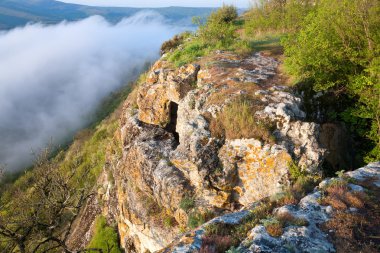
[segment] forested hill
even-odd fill
[[[0,2],[0,29],[10,29],[18,26],[22,26],[29,22],[57,23],[63,20],[67,20],[72,21],[82,19],[92,15],[100,15],[112,22],[120,21],[122,18],[130,16],[142,10],[141,8],[131,8],[127,7],[123,8],[119,7],[93,7],[66,3],[50,0],[4,0]],[[182,22],[185,24],[191,24],[191,18],[194,16],[208,16],[213,9],[211,8],[195,8],[173,7],[169,7],[165,8],[161,8],[149,9],[156,11],[165,17],[170,22]]]

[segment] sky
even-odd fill
[[[249,8],[249,3],[253,0],[213,0],[209,1],[205,0],[61,0],[62,2],[79,4],[97,6],[106,6],[129,7],[163,7],[174,6],[197,7],[219,7],[223,5],[223,3],[228,4],[232,4],[240,8]]]

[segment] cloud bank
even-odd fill
[[[147,61],[153,61],[157,58],[160,44],[181,30],[165,25],[160,17],[153,13],[142,12],[126,19],[115,25],[109,23],[99,16],[95,16],[76,22],[63,22],[59,24],[48,26],[40,24],[29,25],[0,34],[0,164],[5,164],[8,171],[19,169],[30,164],[33,158],[31,154],[32,149],[37,150],[47,145],[52,138],[54,143],[58,143],[71,136],[74,132],[87,124],[88,117],[94,110],[101,100],[110,93],[135,77],[136,70],[141,70]]]

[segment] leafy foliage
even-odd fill
[[[194,61],[198,58],[206,55],[215,50],[232,50],[243,53],[251,50],[249,44],[238,38],[236,31],[240,26],[236,19],[238,18],[237,9],[232,6],[225,5],[216,11],[212,12],[210,16],[204,21],[199,17],[194,17],[193,22],[199,26],[199,30],[190,36],[187,32],[184,40],[175,39],[165,44],[165,48],[172,44],[176,49],[169,53],[167,57],[169,61],[173,63],[177,66],[181,66]],[[181,45],[177,45],[181,42]]]
[[[191,213],[190,213],[188,217],[188,227],[192,229],[193,229],[201,225],[206,222],[205,217],[200,212],[196,211]]]
[[[302,1],[298,0],[260,0],[246,15],[246,20],[245,25],[246,33],[249,35],[257,36],[261,34],[265,34],[284,33],[298,30],[305,17],[314,7],[314,1],[310,0],[306,0]]]
[[[309,13],[299,32],[290,34],[282,41],[285,48],[287,71],[301,80],[310,80],[315,91],[331,92],[336,95],[337,100],[347,97],[349,101],[336,109],[341,119],[348,123],[353,131],[364,138],[372,141],[372,151],[368,153],[366,161],[380,159],[379,147],[380,143],[380,57],[380,6],[378,0],[368,0],[352,1],[348,0],[336,1],[321,0],[316,10]]]

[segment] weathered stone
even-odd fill
[[[165,127],[170,121],[170,101],[167,96],[166,92],[166,88],[164,84],[156,84],[149,86],[144,86],[140,89],[137,101],[139,108],[139,120],[149,124],[157,125],[163,127]]]
[[[250,206],[253,202],[277,193],[289,184],[289,162],[294,160],[314,172],[318,172],[324,154],[318,143],[319,125],[312,123],[304,122],[305,114],[301,109],[302,101],[283,87],[270,85],[265,91],[257,92],[257,88],[247,87],[253,82],[264,85],[274,76],[278,62],[272,58],[258,54],[245,58],[226,52],[221,52],[216,55],[212,66],[200,70],[200,65],[187,65],[175,70],[168,69],[162,61],[156,63],[148,75],[146,83],[140,86],[137,102],[139,108],[137,116],[127,108],[123,117],[120,137],[123,144],[123,157],[115,170],[115,175],[122,242],[123,247],[127,247],[132,242],[138,252],[159,250],[169,244],[180,228],[163,228],[160,213],[170,213],[180,226],[187,226],[188,213],[179,208],[182,199],[191,196],[197,205],[192,211],[213,210],[224,212]],[[254,139],[221,140],[211,136],[209,119],[216,116],[235,98],[252,94],[261,100],[264,109],[256,114],[276,123],[276,143],[263,143]],[[199,249],[203,232],[197,231],[191,236],[183,237],[182,243],[192,241],[192,246],[177,247],[174,252],[189,252]],[[228,222],[223,218],[220,222]]]
[[[237,169],[238,182],[233,189],[237,194],[236,200],[243,205],[246,206],[253,202],[268,196],[273,195],[281,191],[283,187],[289,184],[288,175],[288,165],[291,160],[291,156],[289,155],[284,147],[277,145],[270,146],[269,144],[264,145],[259,141],[252,139],[239,140],[227,141],[220,151],[219,156],[223,164],[223,168],[227,170],[232,167]],[[232,187],[235,180],[233,177],[227,177],[232,181],[231,185]]]
[[[157,70],[153,69],[148,75],[147,82],[140,87],[137,102],[139,109],[139,120],[149,124],[157,125],[163,127],[167,126],[170,122],[171,118],[170,105],[173,102],[178,103],[190,90],[194,88],[197,80],[197,74],[200,68],[199,65],[190,64],[190,65],[181,67],[181,68],[175,71]],[[155,67],[161,66],[159,65]]]
[[[272,215],[278,217],[283,215],[305,220],[304,225],[292,225],[285,222],[282,235],[278,237],[273,237],[269,235],[265,227],[259,224],[249,231],[246,237],[242,239],[240,246],[235,249],[237,252],[248,253],[265,252],[269,253],[274,252],[281,252],[285,253],[298,252],[305,252],[309,253],[320,252],[331,253],[336,251],[334,246],[331,242],[328,233],[320,229],[321,225],[330,220],[334,212],[334,207],[321,205],[319,200],[322,196],[321,190],[332,182],[338,180],[343,180],[340,178],[335,178],[322,181],[319,187],[312,193],[307,195],[301,199],[298,205],[286,205],[274,209]],[[199,252],[202,246],[203,236],[205,232],[205,228],[211,224],[219,223],[239,226],[247,215],[255,210],[259,205],[254,204],[250,210],[241,211],[217,217],[172,243],[169,247],[162,251],[166,253],[173,252]],[[362,181],[373,182],[373,186],[380,187],[379,183],[380,177],[380,162],[368,164],[369,165],[351,172],[345,173],[346,176],[351,176],[357,180]],[[354,191],[361,187],[357,185],[353,185],[349,187]],[[349,208],[348,212],[357,212],[357,208]]]

